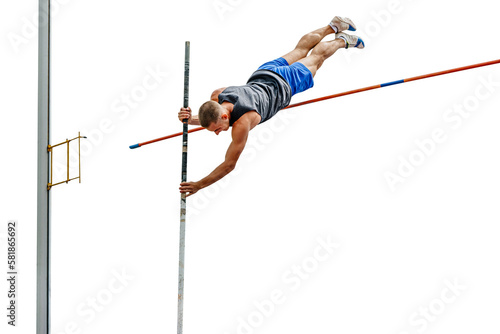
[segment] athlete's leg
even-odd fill
[[[335,16],[331,21],[328,26],[323,27],[318,29],[303,36],[299,41],[297,45],[294,50],[286,54],[283,58],[291,65],[301,59],[307,57],[309,51],[315,47],[325,37],[330,34],[337,33],[347,30],[355,31],[356,27],[354,23],[348,18],[337,16]]]
[[[330,57],[339,49],[345,47],[345,41],[341,39],[334,39],[336,40],[326,42],[322,42],[317,45],[313,49],[310,55],[299,60],[298,61],[306,66],[311,72],[314,78],[317,71],[322,65],[324,61]]]
[[[322,65],[324,61],[330,57],[340,48],[364,48],[364,43],[362,39],[357,36],[353,35],[349,35],[344,33],[338,33],[335,40],[326,42],[322,42],[315,46],[312,51],[310,55],[298,61],[307,67],[311,71],[313,78],[317,71]]]
[[[325,26],[309,33],[303,36],[299,41],[297,45],[294,50],[290,52],[283,56],[283,57],[288,63],[290,65],[299,60],[306,57],[310,50],[314,48],[323,38],[330,34],[334,34],[334,30],[329,26]]]

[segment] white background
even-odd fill
[[[184,333],[208,333],[445,333],[498,332],[500,287],[498,227],[500,115],[500,67],[495,65],[322,102],[282,112],[277,118],[256,128],[234,174],[189,198],[186,250]],[[499,58],[498,11],[494,1],[377,0],[284,2],[256,0],[127,1],[68,0],[56,2],[52,25],[52,144],[77,136],[78,131],[90,138],[82,146],[82,184],[75,181],[52,188],[52,333],[173,333],[176,327],[179,206],[178,186],[181,174],[181,142],[179,138],[132,150],[127,146],[183,130],[176,115],[183,102],[184,41],[191,41],[190,105],[196,111],[216,87],[244,84],[256,67],[291,50],[302,35],[328,23],[335,14],[353,18],[366,42],[365,50],[340,50],[318,71],[313,89],[294,97],[293,102]],[[37,36],[32,23],[37,14],[37,1],[2,1],[1,17],[0,107],[1,161],[0,242],[2,263],[6,263],[5,234],[8,219],[20,221],[18,326],[11,329],[2,310],[2,333],[35,333],[36,309]],[[216,136],[204,131],[189,136],[188,178],[196,182],[222,162],[231,134]],[[397,174],[402,160],[413,157],[419,164],[391,189],[386,177],[388,172]],[[445,140],[424,156],[415,141],[428,141],[436,129],[441,129]],[[341,246],[318,262],[312,257],[320,244],[317,239],[337,241]],[[283,293],[282,302],[262,311],[255,305],[269,299],[274,289]],[[162,72],[152,90],[141,87],[149,76],[151,71]],[[448,111],[456,105],[473,110],[466,119]],[[0,308],[5,310],[7,285],[2,278]],[[305,266],[308,276],[291,273],[292,265]],[[54,156],[56,163],[65,164],[65,148]],[[450,283],[461,285],[456,297],[447,287]],[[132,96],[133,109],[122,102],[126,95]],[[481,82],[495,81],[490,92]],[[125,273],[125,282],[115,280],[117,273]]]

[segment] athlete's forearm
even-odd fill
[[[191,125],[199,125],[197,126],[201,125],[199,121],[198,115],[193,115],[190,120],[189,123]]]
[[[204,188],[218,181],[231,172],[235,167],[235,163],[232,163],[225,161],[215,169],[206,177],[199,181],[198,182],[200,189]]]

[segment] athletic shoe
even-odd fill
[[[363,49],[365,46],[364,41],[359,37],[354,35],[350,35],[345,33],[339,33],[335,35],[338,40],[339,38],[344,40],[346,45],[345,48],[356,48]]]
[[[354,23],[348,18],[343,18],[339,16],[335,16],[329,24],[335,32],[335,33],[339,33],[345,30],[355,31],[356,27]]]

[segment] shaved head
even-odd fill
[[[207,101],[200,107],[198,117],[199,117],[200,125],[203,127],[207,128],[209,127],[211,123],[217,123],[217,122],[221,117],[221,107],[217,102],[213,101]]]

